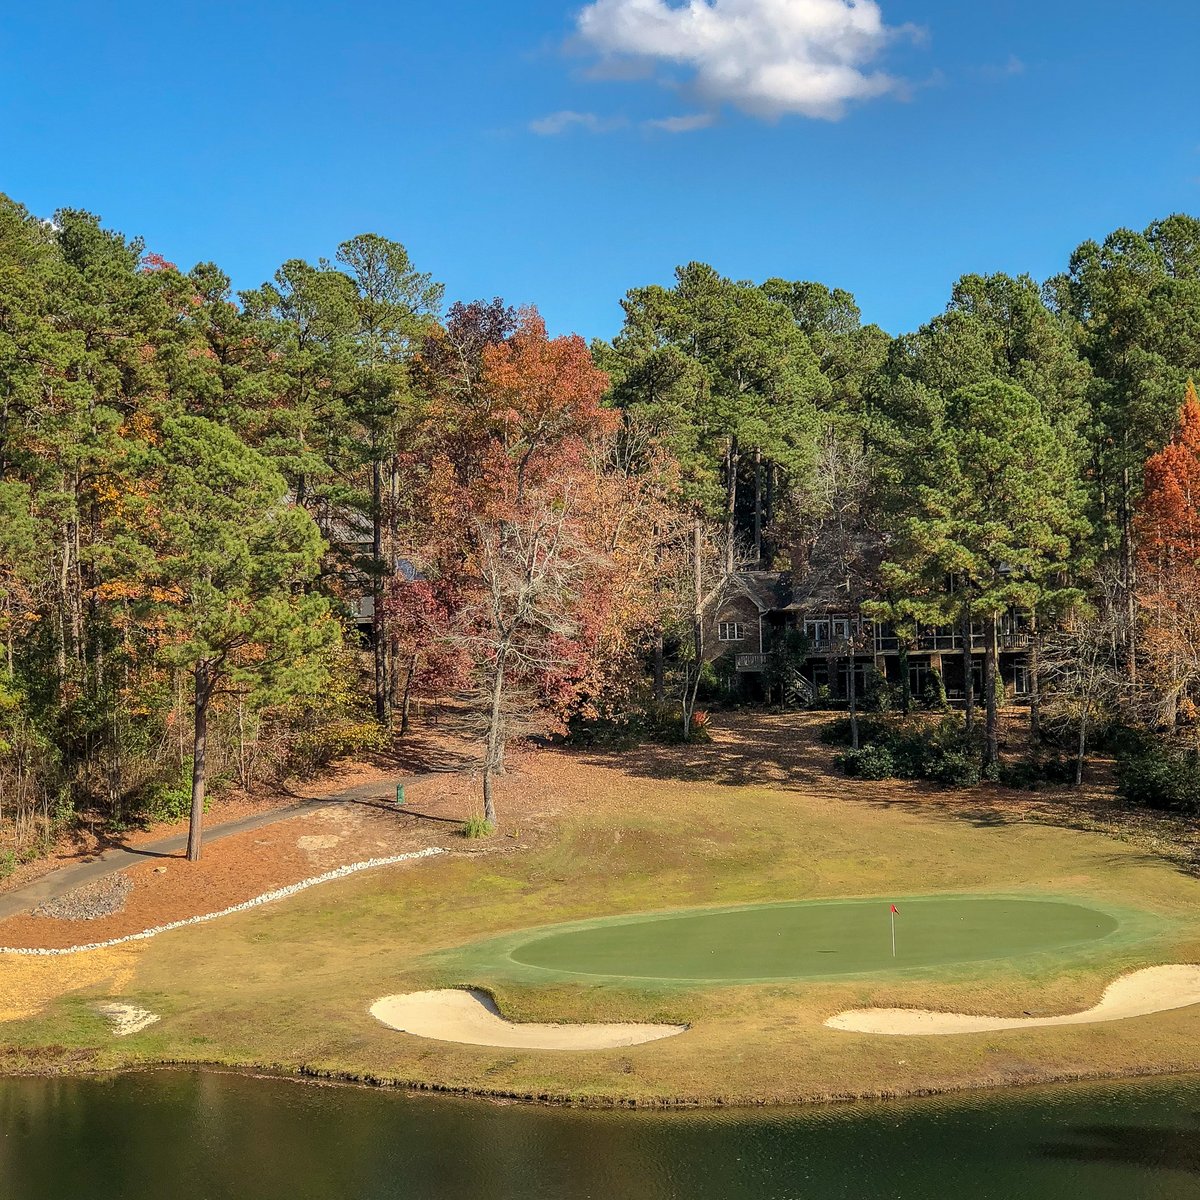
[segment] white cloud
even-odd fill
[[[712,113],[694,113],[647,120],[644,124],[645,128],[673,134],[692,132],[709,127],[714,123],[715,117]]]
[[[573,129],[579,129],[591,133],[603,133],[622,127],[626,122],[619,118],[602,118],[593,113],[586,113],[564,110],[536,119],[530,123],[529,128],[533,133],[543,136],[554,136],[563,134]]]
[[[682,4],[659,0],[595,0],[583,8],[576,19],[582,40],[609,62],[647,61],[692,71],[691,82],[700,99],[714,106],[729,102],[750,115],[771,119],[790,114],[835,120],[843,115],[847,104],[902,91],[902,81],[869,66],[896,37],[916,34],[912,26],[888,27],[876,0],[689,0]]]

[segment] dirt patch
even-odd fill
[[[134,883],[126,874],[113,874],[83,885],[60,897],[46,902],[33,910],[30,916],[61,921],[93,921],[112,916],[123,911]]]

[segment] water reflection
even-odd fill
[[[1100,1200],[1195,1200],[1200,1169],[1200,1079],[1032,1090],[995,1096],[801,1110],[703,1113],[589,1112],[488,1104],[213,1074],[163,1071],[110,1079],[0,1081],[0,1195],[6,1200],[465,1200],[900,1200],[969,1195],[972,1200],[1059,1200],[1077,1195]]]
[[[1082,1163],[1130,1165],[1145,1169],[1165,1169],[1200,1174],[1200,1113],[1192,1113],[1187,1128],[1172,1126],[1149,1127],[1142,1125],[1093,1125],[1078,1130],[1076,1135],[1081,1141],[1048,1143],[1039,1147],[1040,1152],[1050,1158],[1067,1159]]]

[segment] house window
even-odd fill
[[[830,644],[830,622],[826,620],[809,620],[804,623],[805,637],[813,648],[827,648]]]
[[[746,627],[740,623],[732,622],[721,622],[718,627],[718,637],[720,642],[740,642],[746,639]]]
[[[1031,695],[1031,685],[1029,668],[1025,665],[1018,665],[1015,669],[1014,691],[1016,696],[1021,697],[1027,697]]]

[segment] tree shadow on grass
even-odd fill
[[[1137,858],[1144,863],[1168,862],[1187,877],[1200,877],[1200,830],[1176,818],[1128,808],[1113,796],[1108,776],[1079,790],[1055,787],[1033,793],[988,784],[966,790],[942,789],[927,782],[892,780],[874,782],[845,778],[834,764],[838,749],[821,744],[818,733],[830,719],[829,714],[744,712],[717,716],[714,741],[706,744],[662,745],[645,744],[627,749],[565,750],[582,761],[638,778],[741,788],[758,786],[886,810],[902,810],[989,830],[1030,823],[1116,837],[1130,847],[1138,847]],[[1112,855],[1113,864],[1134,862],[1133,852]]]

